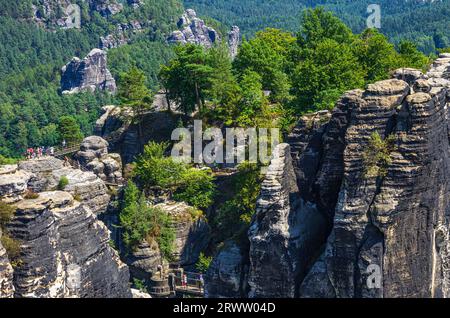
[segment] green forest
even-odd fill
[[[390,71],[401,66],[424,68],[429,59],[417,51],[413,43],[418,42],[419,48],[442,47],[448,46],[446,34],[450,28],[433,29],[433,23],[424,23],[428,15],[421,14],[420,27],[412,25],[420,21],[408,18],[408,11],[400,8],[398,1],[383,2],[393,14],[385,17],[382,32],[393,35],[394,47],[381,32],[363,30],[363,19],[366,1],[245,1],[245,6],[238,1],[185,1],[186,6],[192,7],[219,20],[219,24],[210,18],[206,20],[220,30],[227,30],[229,24],[238,24],[250,40],[243,42],[239,55],[233,64],[221,44],[209,51],[190,46],[176,48],[166,43],[167,35],[176,28],[176,23],[183,10],[183,5],[177,0],[146,0],[137,11],[126,5],[124,10],[114,16],[104,17],[88,8],[84,1],[76,1],[82,7],[82,26],[80,30],[65,30],[56,28],[51,17],[39,24],[31,19],[32,5],[41,6],[41,0],[14,1],[0,0],[0,125],[0,157],[22,157],[27,147],[56,145],[62,140],[60,124],[69,118],[80,126],[81,137],[91,134],[102,105],[121,103],[116,97],[101,93],[90,94],[62,95],[59,90],[61,69],[74,55],[82,58],[93,48],[98,47],[100,37],[109,34],[119,23],[134,20],[145,21],[145,31],[133,37],[130,44],[108,51],[108,67],[116,79],[134,67],[145,73],[146,85],[153,92],[164,86],[170,91],[169,97],[180,103],[186,113],[200,107],[202,116],[214,123],[225,125],[238,124],[244,126],[275,125],[287,130],[299,113],[331,108],[338,97],[343,92],[389,76]],[[447,2],[419,7],[433,17],[440,16],[445,20]],[[321,4],[333,11],[347,23],[348,27],[334,16],[323,10],[302,12],[306,5],[311,6]],[[406,23],[394,23],[389,27],[389,18],[397,15],[404,18]],[[361,12],[361,19],[350,18],[350,12]],[[418,34],[404,33],[408,30],[417,30]],[[262,91],[271,91],[270,97],[264,96]],[[280,18],[292,11],[293,17]],[[262,31],[267,26],[281,27]],[[197,86],[199,96],[192,96]],[[440,21],[441,28],[446,25]]]
[[[269,0],[184,0],[185,7],[196,9],[199,14],[210,16],[229,26],[238,25],[243,31],[246,37],[251,37],[258,31],[267,27],[280,28],[293,32],[297,31],[301,22],[301,12],[308,7],[322,6],[334,12],[340,18],[356,33],[360,33],[366,28],[366,20],[368,16],[367,7],[374,2],[370,0],[280,0],[275,1]],[[435,48],[442,48],[450,46],[450,0],[436,1],[380,0],[375,2],[380,5],[382,17],[381,24],[381,32],[389,37],[392,42],[396,44],[405,39],[415,42],[420,50],[428,54],[434,52]]]
[[[100,38],[115,28],[117,23],[138,19],[151,21],[145,32],[133,39],[131,44],[108,51],[108,62],[110,70],[116,78],[124,71],[135,65],[146,72],[148,80],[147,85],[156,90],[158,85],[157,76],[160,65],[170,58],[171,50],[165,43],[165,34],[174,28],[174,23],[182,12],[182,5],[177,1],[148,0],[138,11],[127,8],[119,14],[106,18],[95,12],[90,11],[84,1],[77,1],[82,9],[82,30],[69,30],[55,29],[51,23],[41,26],[31,20],[32,4],[39,5],[40,1],[36,0],[14,1],[0,0],[0,76],[0,157],[15,157],[23,155],[27,147],[56,145],[59,141],[58,124],[62,116],[72,116],[80,126],[83,134],[88,135],[92,133],[93,124],[98,117],[101,107],[117,102],[112,96],[100,93],[92,94],[87,93],[69,96],[60,94],[60,69],[75,56],[82,58],[93,48],[98,47]]]

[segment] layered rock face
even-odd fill
[[[12,176],[22,176],[16,181],[11,180],[9,175],[0,175],[0,185],[3,181],[5,186],[0,189],[16,188],[24,189],[28,188],[37,193],[48,191],[52,191],[56,189],[62,177],[66,177],[70,183],[63,190],[68,192],[85,204],[96,214],[103,213],[106,209],[110,201],[110,196],[103,181],[91,172],[86,172],[70,167],[64,166],[64,162],[58,159],[50,157],[44,157],[44,158],[21,162]],[[23,194],[16,191],[15,196],[20,199]],[[21,186],[23,184],[27,185],[25,187]]]
[[[155,98],[155,111],[144,115],[142,122],[143,133],[140,139],[139,134],[138,126],[132,123],[130,119],[132,113],[128,110],[113,106],[107,106],[103,108],[104,113],[96,123],[95,134],[108,140],[110,146],[110,150],[121,154],[124,165],[134,162],[137,155],[138,156],[143,148],[149,141],[164,142],[171,139],[172,132],[177,127],[181,114],[171,114],[166,111],[157,111],[160,110],[167,110],[165,102],[165,96],[162,94],[157,94]]]
[[[249,231],[250,249],[248,256],[250,264],[249,272],[240,272],[240,285],[249,284],[248,297],[449,297],[449,233],[450,209],[448,180],[450,161],[448,98],[450,86],[450,55],[441,55],[427,74],[423,75],[418,71],[405,68],[394,73],[395,78],[370,85],[365,91],[357,90],[348,92],[340,99],[327,122],[328,114],[318,114],[314,120],[302,119],[288,140],[292,147],[281,145],[281,156],[273,161],[264,182],[256,213]],[[374,133],[392,142],[387,161],[375,163],[379,171],[374,175],[368,173],[370,163],[365,156],[373,143]],[[222,281],[217,276],[211,275],[209,285]],[[230,268],[239,268],[240,260],[236,257]],[[221,259],[220,253],[213,264]]]
[[[191,212],[192,207],[184,203],[172,202],[168,201],[153,206],[160,209],[171,216],[173,220],[173,226],[175,234],[175,239],[173,252],[170,264],[177,266],[186,267],[193,266],[197,261],[201,251],[205,249],[208,244],[210,237],[210,228],[204,219],[192,219]],[[163,257],[157,243],[153,241],[149,242],[143,241],[132,251],[126,254],[126,263],[129,265],[132,276],[139,279],[148,280],[153,274],[157,272],[158,266],[162,266],[166,268],[170,265]]]
[[[98,49],[94,49],[82,60],[75,57],[66,65],[62,68],[61,83],[61,89],[64,94],[72,94],[87,91],[93,92],[99,90],[115,93],[117,89],[115,81],[107,67],[107,56],[105,51]]]
[[[17,211],[14,219],[8,226],[8,231],[15,239],[20,241],[22,246],[20,258],[21,265],[17,266],[14,271],[15,297],[49,297],[53,298],[72,297],[106,298],[131,297],[131,292],[128,284],[129,278],[128,268],[120,261],[117,253],[109,245],[109,236],[107,228],[94,215],[87,206],[77,201],[67,192],[55,191],[57,192],[42,192],[37,199],[25,200],[16,203]]]
[[[93,172],[102,180],[114,184],[120,184],[123,182],[122,171],[122,162],[119,154],[112,153],[108,153],[108,142],[99,136],[91,136],[84,139],[80,146],[80,151],[75,156],[75,157],[83,168]]]
[[[230,56],[231,56],[233,60],[237,55],[238,53],[238,49],[240,44],[241,38],[240,30],[238,26],[233,26],[231,31],[228,34],[228,44],[230,52]]]
[[[6,251],[0,241],[0,298],[11,298],[14,296],[13,273],[13,269],[7,256]],[[0,238],[2,237],[2,233],[0,228]]]
[[[204,21],[197,17],[197,13],[192,9],[187,9],[180,19],[177,24],[179,29],[173,32],[168,39],[168,43],[181,44],[188,44],[188,43],[200,45],[207,48],[211,47],[216,43],[221,43],[221,36],[216,30],[206,25]],[[233,26],[231,31],[228,34],[227,40],[230,50],[230,54],[233,58],[237,55],[237,51],[240,41],[240,30],[237,26]]]
[[[0,244],[0,297],[10,297],[13,292],[15,297],[87,297],[92,298],[131,297],[128,267],[120,261],[118,253],[109,246],[110,235],[107,227],[97,219],[96,214],[105,212],[110,199],[103,181],[90,172],[85,172],[65,166],[62,161],[51,157],[21,162],[17,165],[2,166],[0,170],[0,198],[5,202],[13,204],[16,209],[15,217],[6,227],[9,236],[21,246],[19,258],[13,260],[17,264],[13,272],[2,246]],[[62,176],[66,176],[69,182],[63,191],[55,191]]]
[[[203,218],[193,219],[191,212],[192,207],[184,203],[171,202],[167,202],[156,205],[155,207],[161,209],[171,216],[174,221],[175,238],[173,256],[172,262],[182,267],[191,266],[195,264],[200,254],[208,245],[210,236],[210,229],[207,223]]]
[[[246,297],[248,292],[247,281],[248,266],[246,256],[246,251],[244,251],[234,242],[227,242],[224,247],[213,260],[205,276],[205,298],[231,298]]]

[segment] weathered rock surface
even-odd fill
[[[210,234],[210,229],[205,219],[203,218],[194,219],[191,214],[192,207],[184,203],[170,202],[158,204],[154,206],[161,209],[171,216],[174,221],[173,226],[175,230],[175,235],[174,250],[172,263],[176,264],[182,267],[193,265],[197,262],[200,252],[206,248],[209,242]]]
[[[80,146],[80,151],[74,155],[83,169],[94,172],[99,178],[109,183],[116,184],[121,184],[123,180],[122,173],[122,162],[119,154],[112,153],[108,153],[109,142],[98,136],[91,136],[84,139]]]
[[[16,203],[17,211],[13,220],[8,226],[8,233],[21,243],[20,265],[15,268],[14,275],[15,297],[49,297],[53,298],[72,297],[104,298],[131,297],[128,268],[120,260],[117,253],[109,245],[109,234],[107,228],[100,222],[86,205],[77,201],[67,192],[56,191],[40,193],[38,198],[30,200],[24,200]]]
[[[62,68],[61,83],[61,89],[64,94],[72,94],[87,91],[93,92],[99,90],[115,93],[117,88],[115,81],[107,67],[107,55],[105,51],[98,49],[94,49],[82,60],[76,57]]]
[[[100,49],[106,50],[119,47],[128,44],[133,35],[137,34],[143,31],[143,27],[139,21],[130,21],[132,22],[118,24],[115,31],[112,33],[100,38]]]
[[[193,208],[184,203],[170,202],[171,201],[154,205],[154,207],[162,210],[173,218],[173,227],[175,231],[175,239],[172,257],[170,264],[175,266],[185,267],[194,265],[197,261],[201,251],[205,249],[209,242],[210,234],[210,229],[205,220],[201,218],[196,220],[192,218],[190,210]],[[158,265],[167,268],[169,264],[164,258],[156,242],[152,241],[143,241],[132,251],[125,254],[125,260],[129,267],[132,277],[140,279],[147,280],[158,270]]]
[[[63,176],[67,177],[69,183],[64,190],[70,193],[84,203],[95,213],[101,213],[105,212],[110,200],[110,196],[103,181],[91,172],[84,172],[78,169],[64,166],[64,162],[58,159],[51,157],[45,157],[43,158],[21,162],[18,167],[18,172],[23,173],[27,176],[31,175],[27,181],[27,186],[23,190],[27,188],[37,192],[52,191],[57,188],[59,182]],[[10,179],[10,175],[0,175],[0,184],[7,184]],[[6,185],[0,188],[1,192],[11,187]]]
[[[450,297],[449,255],[450,247],[449,233],[450,211],[448,174],[450,165],[449,121],[448,107],[450,83],[450,57],[442,55],[423,77],[418,70],[398,70],[392,79],[369,85],[365,91],[357,90],[347,92],[336,105],[329,121],[302,119],[288,140],[292,147],[292,169],[288,147],[284,144],[284,159],[274,159],[264,182],[256,213],[249,232],[251,245],[249,253],[250,267],[247,278],[244,274],[240,284],[250,286],[248,297],[441,297]],[[386,175],[371,176],[366,174],[364,154],[375,131],[384,139],[392,135],[395,141],[386,169]],[[206,286],[217,284],[221,281],[216,274]],[[231,267],[236,268],[241,260],[235,259]]]
[[[107,16],[114,15],[122,11],[123,9],[123,5],[119,2],[116,0],[89,0],[89,5],[91,10],[99,12],[102,16]]]
[[[179,30],[174,31],[168,38],[168,42],[174,44],[188,44],[188,43],[200,45],[206,48],[210,48],[216,43],[221,43],[221,34],[211,27],[207,26],[203,20],[197,17],[197,13],[192,9],[187,9],[177,23]],[[234,58],[237,54],[238,48],[241,38],[239,27],[233,26],[231,31],[227,35],[227,41],[230,51],[231,58]]]
[[[14,296],[13,273],[13,269],[7,256],[6,251],[0,241],[0,298],[11,298]],[[2,232],[0,228],[0,239],[2,236]]]
[[[205,297],[210,298],[232,298],[245,297],[247,294],[247,286],[242,284],[246,284],[246,278],[245,276],[248,271],[248,265],[245,259],[245,253],[235,242],[227,242],[224,247],[213,260],[205,276]]]
[[[81,26],[74,23],[74,15],[78,9],[75,5],[79,5],[75,1],[65,0],[40,0],[32,3],[32,14],[33,20],[40,25],[51,28],[57,27],[60,28],[77,28]],[[123,6],[118,0],[89,0],[86,1],[89,8],[89,13],[97,12],[106,17],[116,14],[123,10]]]
[[[231,56],[233,60],[237,55],[238,53],[238,49],[240,44],[241,38],[240,30],[238,26],[233,26],[231,31],[228,34],[228,44],[230,52],[230,56]]]

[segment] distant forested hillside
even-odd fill
[[[208,15],[228,25],[235,24],[240,26],[246,36],[251,36],[257,31],[267,27],[283,28],[292,31],[297,31],[300,24],[301,11],[305,8],[321,5],[335,12],[353,31],[358,33],[362,32],[366,25],[368,4],[376,3],[381,5],[382,13],[382,32],[387,35],[395,43],[399,43],[403,39],[409,39],[416,43],[421,50],[427,53],[434,52],[436,48],[450,47],[450,0],[434,1],[412,0],[354,0],[236,0],[184,0],[185,6],[195,8],[201,15]]]
[[[84,57],[90,50],[99,46],[100,37],[108,34],[113,31],[118,23],[139,20],[150,24],[143,32],[133,38],[130,44],[116,49],[112,49],[108,51],[109,67],[116,78],[119,74],[135,65],[146,72],[149,86],[156,89],[158,84],[156,77],[161,64],[172,56],[172,50],[165,42],[166,34],[175,27],[175,23],[182,12],[182,4],[177,0],[146,0],[140,8],[134,9],[125,5],[123,11],[111,17],[104,17],[88,8],[86,1],[78,1],[82,9],[82,26],[80,30],[73,29],[67,30],[56,28],[45,20],[43,24],[34,21],[32,5],[39,6],[45,2],[41,0],[24,0],[18,1],[0,0],[0,156],[8,157],[22,155],[28,146],[54,145],[58,140],[57,125],[60,117],[68,115],[75,117],[85,135],[91,134],[94,123],[102,106],[114,102],[114,98],[106,94],[80,94],[71,96],[61,95],[59,89],[61,67],[71,60],[73,56]],[[51,0],[55,3],[62,3],[62,0]]]

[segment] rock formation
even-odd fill
[[[175,238],[174,247],[173,259],[171,262],[182,267],[191,266],[195,264],[200,254],[207,246],[209,242],[210,230],[206,221],[202,218],[194,219],[192,215],[192,211],[194,208],[184,203],[170,202],[158,204],[154,206],[161,209],[171,216],[174,221]]]
[[[82,297],[97,298],[131,297],[128,267],[120,261],[118,253],[109,246],[110,237],[108,229],[95,215],[105,212],[110,199],[103,181],[90,172],[85,172],[65,166],[62,161],[51,157],[45,157],[39,159],[24,161],[17,165],[1,166],[0,171],[0,197],[3,201],[14,205],[17,209],[14,218],[6,227],[9,236],[21,245],[20,256],[15,260],[14,275],[11,281],[12,269],[2,246],[0,244],[0,293],[2,297],[11,296],[13,292],[15,297]],[[62,176],[66,176],[69,182],[61,191],[56,191]]]
[[[119,1],[115,0],[88,0],[89,4],[91,10],[99,12],[102,16],[107,16],[114,15],[122,11],[123,10],[123,6]]]
[[[61,89],[64,94],[72,94],[87,91],[93,92],[99,90],[115,93],[117,88],[115,81],[111,74],[107,68],[107,57],[106,52],[99,49],[94,49],[82,60],[75,57],[67,64],[62,68],[61,83]]]
[[[173,254],[173,258],[169,261],[171,265],[185,267],[194,265],[197,261],[201,251],[205,249],[209,242],[210,230],[208,225],[203,218],[193,219],[191,212],[193,208],[184,203],[170,202],[159,203],[153,207],[161,209],[172,217],[174,221],[175,238]],[[163,257],[157,243],[153,241],[149,242],[143,240],[133,251],[126,253],[125,260],[129,267],[132,277],[147,280],[157,271],[158,265],[168,269],[169,263]]]
[[[13,220],[8,226],[8,232],[21,243],[20,265],[15,268],[14,275],[15,296],[20,297],[49,297],[53,298],[70,297],[106,298],[131,297],[131,292],[128,284],[129,278],[128,268],[120,261],[117,253],[109,245],[109,236],[107,228],[100,222],[86,205],[77,201],[67,192],[55,191],[57,192],[42,192],[37,199],[27,199],[16,203],[17,211]]]
[[[238,26],[233,26],[231,31],[228,34],[228,46],[230,51],[230,55],[233,59],[237,56],[238,52],[238,48],[240,44],[241,38],[240,30]]]
[[[0,175],[0,184],[5,184],[0,189],[17,188],[24,188],[18,185],[25,183],[27,188],[37,193],[42,192],[56,190],[62,177],[66,177],[69,183],[64,189],[89,207],[93,213],[101,213],[105,212],[110,200],[110,196],[103,181],[91,172],[86,172],[70,167],[64,166],[64,162],[58,159],[50,157],[43,157],[45,158],[21,162],[12,176],[16,177],[21,176],[17,182],[10,178],[10,175]],[[19,199],[23,197],[23,193],[16,193],[13,194],[20,197]],[[6,190],[0,190],[1,192]]]
[[[100,49],[106,50],[119,47],[129,43],[132,36],[139,33],[143,31],[143,27],[139,21],[130,21],[132,22],[118,24],[115,31],[112,33],[100,38]]]
[[[187,9],[180,19],[177,24],[179,30],[174,31],[168,38],[168,43],[179,44],[188,44],[188,43],[200,45],[206,48],[210,48],[216,43],[221,43],[221,34],[211,27],[207,26],[203,20],[197,17],[197,13],[192,9]],[[237,50],[240,43],[240,31],[237,26],[233,26],[231,31],[228,34],[227,42],[230,49],[230,55],[234,58],[237,54]]]
[[[13,269],[11,265],[5,250],[0,241],[0,298],[11,298],[14,296],[13,273]],[[2,233],[0,228],[0,238],[2,237]]]
[[[122,163],[120,155],[115,153],[108,153],[108,142],[99,136],[91,136],[84,139],[80,146],[80,151],[74,155],[83,169],[94,172],[100,179],[109,183],[116,184],[121,184],[123,180],[122,173]]]
[[[288,140],[292,147],[282,144],[278,150],[279,157],[273,160],[266,176],[253,220],[248,235],[250,242],[249,252],[241,258],[228,256],[226,267],[239,271],[232,276],[240,278],[239,286],[249,286],[247,297],[449,297],[450,289],[449,253],[450,249],[449,231],[450,211],[448,174],[450,165],[449,118],[448,107],[450,83],[450,55],[442,54],[425,76],[416,70],[404,69],[394,72],[394,79],[382,81],[368,86],[366,90],[354,90],[343,95],[331,114],[325,113],[302,119]],[[387,161],[376,161],[374,167],[370,167],[366,155],[371,146],[374,133],[391,142],[391,146],[384,145],[389,152]],[[227,281],[218,275],[216,262],[224,262],[223,254],[219,254],[214,261],[206,286],[213,286]],[[215,296],[239,295],[237,288],[226,288],[223,295],[217,288],[208,294]],[[250,264],[248,271],[240,265],[247,256]],[[374,168],[377,173],[369,174],[369,168]]]
[[[82,25],[77,25],[74,20],[75,18],[75,14],[82,10],[74,0],[41,0],[32,4],[32,17],[35,22],[42,26],[52,28],[56,27],[63,28],[78,28]],[[97,12],[106,17],[116,14],[123,10],[123,6],[118,0],[88,0],[87,2],[90,12]]]
[[[231,298],[246,297],[247,293],[247,286],[245,286],[247,279],[246,275],[248,271],[248,265],[245,258],[245,252],[234,242],[227,242],[217,255],[213,260],[205,276],[205,297],[210,298]]]

